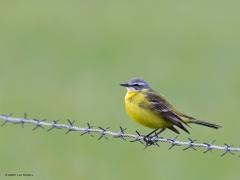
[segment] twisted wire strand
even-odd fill
[[[73,124],[76,121],[67,120],[68,124],[61,124],[58,120],[54,120],[48,123],[44,118],[44,120],[36,119],[32,119],[28,118],[26,112],[23,118],[12,117],[12,114],[6,115],[4,114],[0,115],[0,118],[3,122],[1,126],[3,126],[8,123],[17,124],[21,124],[22,127],[24,127],[24,124],[32,124],[36,126],[31,130],[35,130],[40,128],[49,127],[46,132],[48,132],[54,129],[59,129],[66,130],[65,135],[73,131],[77,131],[81,133],[81,135],[91,135],[94,133],[100,135],[98,141],[104,137],[111,136],[115,138],[119,138],[126,141],[135,142],[139,142],[145,145],[145,148],[149,146],[159,146],[159,143],[166,143],[170,144],[169,150],[176,146],[182,146],[186,150],[191,149],[196,150],[200,148],[204,149],[203,154],[213,150],[217,150],[222,151],[221,157],[227,154],[237,155],[237,157],[240,157],[240,147],[234,147],[233,145],[225,144],[223,146],[215,145],[215,140],[209,143],[198,143],[190,138],[188,138],[188,141],[183,141],[177,140],[177,137],[173,138],[167,138],[159,137],[156,133],[146,138],[146,136],[142,135],[136,130],[136,134],[131,134],[125,133],[126,129],[121,127],[118,132],[109,131],[110,127],[104,128],[103,127],[93,128],[88,122],[86,127],[79,127]]]

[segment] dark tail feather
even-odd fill
[[[210,128],[217,129],[221,128],[222,126],[207,122],[199,120],[193,119],[191,119],[191,123],[202,125]]]

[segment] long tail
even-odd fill
[[[187,118],[183,120],[187,123],[190,123],[202,125],[210,128],[217,129],[221,128],[222,126],[215,124],[200,120],[194,118],[185,114],[181,113],[180,113],[183,118]]]
[[[222,126],[215,124],[204,121],[199,120],[195,119],[190,119],[190,123],[192,123],[202,125],[210,128],[217,129],[221,128]]]

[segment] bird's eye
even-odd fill
[[[140,85],[138,84],[133,84],[134,87],[140,87]]]

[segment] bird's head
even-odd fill
[[[122,86],[127,88],[128,92],[137,92],[146,91],[151,89],[149,85],[144,79],[140,78],[133,78],[133,79],[126,83],[120,84]]]

